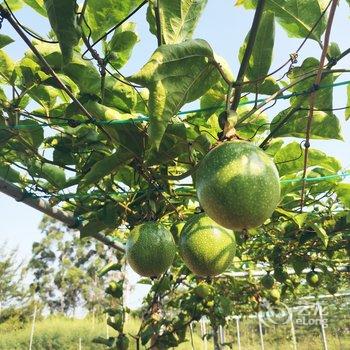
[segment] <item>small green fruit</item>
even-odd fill
[[[331,294],[333,295],[337,293],[338,291],[338,286],[335,284],[329,284],[327,287],[327,291]]]
[[[185,225],[181,233],[179,244],[179,251],[182,258],[189,269],[194,273],[200,276],[214,276],[223,272],[231,264],[235,254],[236,247],[235,236],[233,232],[220,226],[207,216],[203,214],[195,214]]]
[[[321,282],[321,277],[318,273],[314,271],[311,271],[306,274],[306,280],[309,285],[310,286],[315,288],[319,286]]]
[[[197,285],[194,289],[194,293],[199,297],[203,299],[207,298],[212,292],[212,287],[206,283],[202,282],[201,283]]]
[[[135,227],[130,233],[126,245],[126,254],[127,260],[132,269],[140,275],[147,277],[156,277],[163,273],[169,268],[173,261],[176,252],[176,248],[172,234],[161,224],[154,222],[148,222]]]
[[[125,334],[120,334],[117,339],[116,345],[116,349],[121,350],[128,350],[129,346],[129,340]]]
[[[259,148],[249,142],[239,141],[230,141],[221,144],[210,151],[202,160],[195,176],[197,195],[200,203],[207,215],[220,225],[229,229],[246,229],[259,226],[269,218],[275,209],[280,199],[280,184],[278,171],[272,159]]]
[[[272,289],[273,286],[275,281],[273,277],[268,273],[269,274],[267,274],[261,278],[261,283],[264,288],[268,289]]]
[[[275,289],[270,290],[268,296],[268,300],[269,298],[272,302],[276,302],[280,300],[280,292],[279,290],[275,288]]]

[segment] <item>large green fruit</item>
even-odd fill
[[[232,141],[223,143],[210,151],[203,159],[196,173],[196,188],[199,201],[207,215],[224,227],[231,229],[245,229],[259,226],[269,218],[275,209],[280,199],[280,188],[279,175],[276,167],[271,158],[260,149],[249,142],[239,141]]]
[[[161,224],[154,222],[148,222],[135,227],[130,233],[126,245],[126,256],[129,264],[134,271],[143,276],[148,277],[154,277],[158,276],[166,271],[172,263],[176,252],[176,248],[172,234]]]
[[[214,276],[223,272],[231,264],[235,254],[236,247],[235,236],[233,232],[220,226],[210,218],[203,214],[195,214],[185,225],[181,233],[179,243],[179,248],[180,254],[188,268],[194,273],[200,276]]]

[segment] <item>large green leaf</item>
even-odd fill
[[[107,156],[103,159],[93,165],[90,171],[86,174],[82,180],[79,185],[80,188],[84,188],[96,183],[106,176],[116,172],[120,167],[126,164],[132,160],[132,154],[122,148],[118,148],[114,154]]]
[[[107,46],[107,55],[108,61],[112,64],[115,69],[119,69],[125,65],[128,61],[131,56],[133,48],[139,39],[137,34],[135,30],[136,24],[131,22],[127,22],[117,28],[111,40]]]
[[[150,126],[148,131],[152,144],[158,148],[169,121],[172,117],[178,113],[180,109],[185,103],[193,101],[201,97],[214,84],[219,80],[220,76],[214,64],[214,56],[211,47],[203,40],[198,39],[196,40],[189,40],[179,44],[173,44],[160,46],[154,53],[146,65],[136,74],[129,79],[150,89],[149,109],[150,117]]]
[[[274,45],[275,33],[275,17],[273,12],[269,11],[265,11],[262,16],[258,32],[255,43],[249,62],[246,73],[246,77],[250,80],[255,80],[260,79],[264,77],[268,74],[272,61],[272,57]],[[242,61],[246,48],[247,42],[249,37],[249,33],[246,38],[244,43],[239,52],[239,57],[240,61]]]
[[[63,169],[55,165],[46,163],[41,163],[37,161],[32,161],[28,167],[28,170],[31,175],[38,177],[43,178],[49,182],[52,185],[58,189],[60,188],[64,188],[66,182],[66,178],[65,173]]]
[[[44,139],[44,131],[43,129],[38,122],[31,120],[24,120],[19,122],[18,126],[20,131],[19,133],[21,137],[27,141],[30,145],[36,148],[40,146]]]
[[[323,2],[316,0],[267,0],[267,8],[273,11],[279,23],[286,31],[290,37],[303,38],[307,37],[313,27],[318,21],[324,9]],[[321,36],[325,30],[327,21],[326,16],[324,16],[310,35],[310,38],[319,41]]]
[[[73,48],[78,44],[80,37],[80,31],[77,22],[76,7],[77,5],[76,0],[44,0],[45,5],[51,26],[55,33],[59,42],[62,53],[64,63],[68,63],[72,59],[73,55]]]
[[[142,156],[143,150],[143,134],[132,121],[134,117],[130,114],[125,114],[92,100],[91,100],[84,104],[84,105],[91,114],[98,120],[104,121],[104,127],[112,138],[117,143],[136,156]]]
[[[92,30],[92,38],[95,40],[101,36],[109,29],[123,19],[139,5],[143,1],[137,0],[120,1],[110,0],[89,0],[88,3],[86,13],[86,18],[89,25]]]
[[[150,149],[147,155],[147,165],[165,164],[181,155],[182,154],[188,151],[188,142],[186,132],[186,126],[182,123],[175,123],[168,126],[160,145],[159,150],[155,150],[154,148]]]
[[[74,81],[79,88],[81,93],[84,93],[94,95],[100,95],[101,83],[100,74],[91,62],[86,61],[77,56],[75,56],[71,62],[65,65],[64,70],[65,74]]]
[[[303,154],[303,150],[298,142],[293,142],[281,148],[275,155],[274,160],[277,165],[279,170],[280,176],[282,176],[293,173],[295,174],[303,170],[304,160]],[[323,152],[315,149],[310,149],[309,152],[308,163],[308,167],[319,166],[331,171],[334,173],[338,172],[341,168],[341,164],[336,158],[328,156]]]
[[[116,108],[121,111],[127,113],[131,113],[134,109],[137,103],[137,93],[135,89],[129,85],[128,85],[116,80],[112,77],[106,77],[105,83],[104,98],[103,102],[107,106],[114,108]]]
[[[314,139],[334,139],[343,140],[339,121],[336,115],[320,111],[314,111],[310,136]],[[286,124],[279,128],[274,134],[275,137],[294,137],[305,138],[306,128],[307,130],[308,114],[308,110],[299,110],[293,114]],[[288,108],[277,115],[271,122],[271,130],[274,130],[279,122],[284,119],[285,115],[290,112],[291,108]]]
[[[33,44],[34,44],[36,48],[49,64],[56,72],[61,70],[63,62],[62,54],[60,51],[59,45],[58,44],[54,44],[37,41],[34,41]],[[40,65],[42,65],[41,61],[37,58],[35,54],[30,50],[25,53],[25,57],[29,58],[34,61],[38,63]],[[42,67],[43,70],[46,67]]]
[[[162,37],[165,44],[175,44],[192,38],[192,36],[200,17],[207,3],[207,0],[174,0],[172,1],[160,1],[159,3],[160,23],[162,31]],[[148,13],[148,19],[152,33],[156,35],[156,30],[154,16],[154,11],[155,1],[151,1]]]

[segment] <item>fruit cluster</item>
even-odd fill
[[[178,242],[179,253],[188,268],[195,274],[201,276],[214,276],[220,274],[228,268],[234,257],[236,249],[236,244],[234,230],[242,230],[256,227],[264,223],[271,215],[275,209],[280,199],[280,192],[279,175],[276,167],[271,158],[260,149],[249,142],[237,141],[227,141],[214,148],[203,158],[195,175],[196,188],[198,200],[205,213],[194,214],[183,226]],[[129,264],[140,275],[150,277],[158,276],[167,270],[172,263],[177,249],[173,236],[162,224],[154,222],[146,222],[134,228],[130,233],[126,247],[126,253]]]

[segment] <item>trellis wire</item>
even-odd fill
[[[127,124],[140,123],[149,121],[150,117],[146,116],[139,116],[139,117],[127,119],[128,120],[114,120],[106,121],[98,120],[94,119],[93,121],[75,121],[79,124],[85,124],[108,125]],[[25,125],[5,126],[1,126],[0,129],[19,129],[32,128],[56,126],[69,126],[69,118],[65,122],[57,123],[43,123],[39,125]],[[176,114],[177,116],[192,114],[209,111],[211,110],[224,109],[225,105],[222,104],[210,107],[181,111]],[[286,95],[279,96],[275,98],[275,100],[288,99],[299,96],[308,94],[311,92],[308,90],[304,91],[296,92]],[[346,85],[350,84],[350,80],[339,82],[337,83],[320,85],[317,89],[323,89],[337,87]],[[241,102],[240,106],[255,104],[266,100],[262,98],[260,99],[245,101]],[[350,106],[342,107],[342,109],[350,108]]]

